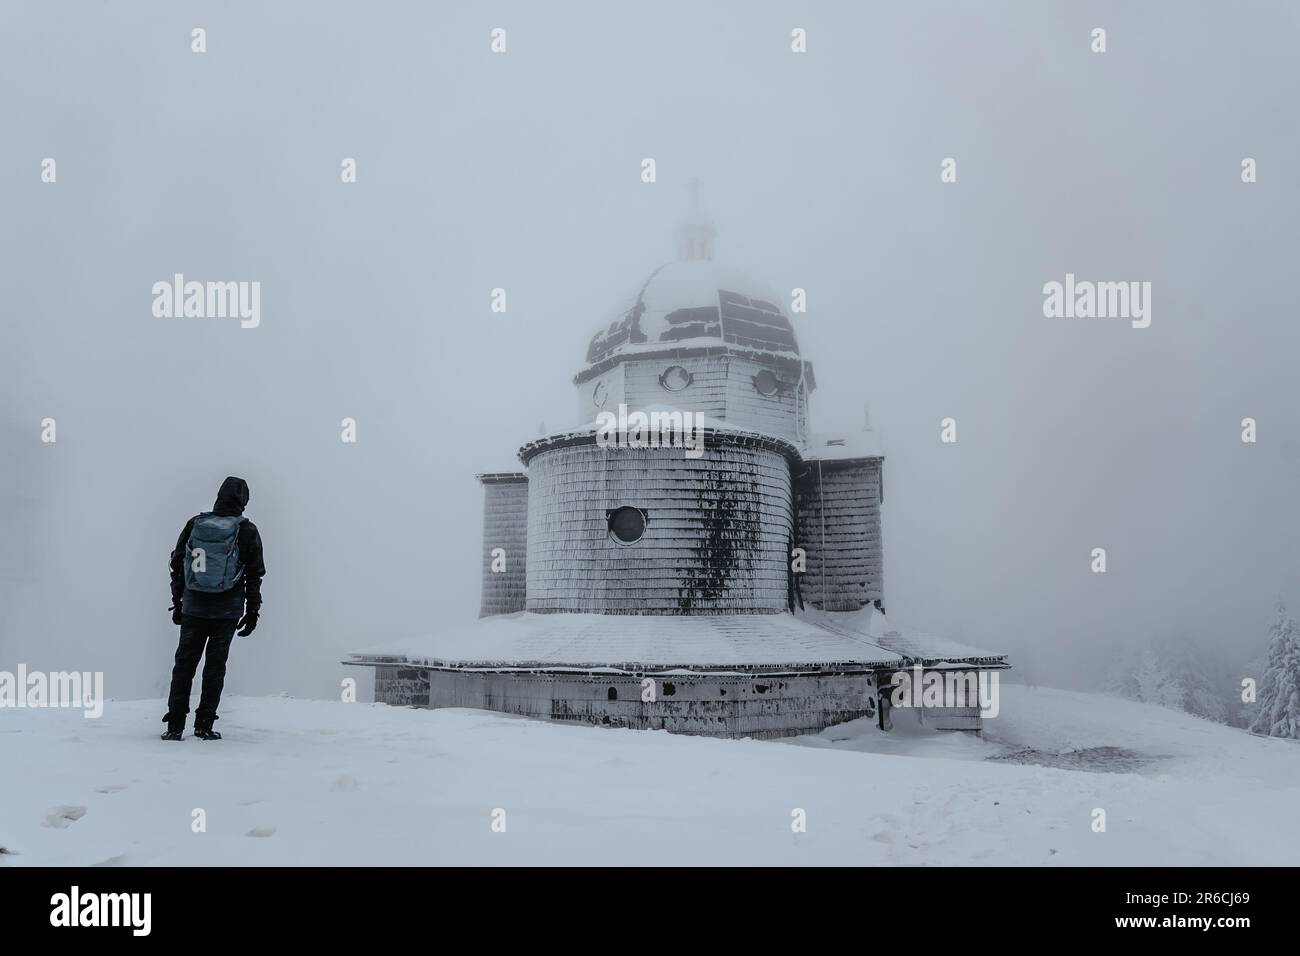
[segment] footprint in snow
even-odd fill
[[[247,832],[244,836],[255,837],[271,837],[276,831],[276,827],[272,826],[258,826]]]
[[[350,774],[343,774],[336,778],[331,785],[331,791],[340,792],[356,792],[361,789],[359,781]]]
[[[126,789],[126,785],[114,785],[107,785],[95,788],[97,793],[106,794],[112,794]]]
[[[48,810],[42,826],[54,828],[65,828],[85,815],[87,807],[77,805],[61,805]]]

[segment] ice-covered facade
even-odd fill
[[[593,336],[575,383],[580,427],[536,438],[519,449],[520,470],[479,474],[484,491],[481,620],[404,644],[358,651],[350,662],[374,667],[376,700],[430,707],[478,707],[541,718],[724,736],[782,736],[816,731],[838,722],[869,716],[888,726],[878,700],[893,674],[904,667],[994,669],[1006,667],[1003,657],[893,628],[885,618],[881,516],[884,457],[872,430],[829,434],[810,431],[809,397],[816,386],[812,365],[800,353],[790,315],[765,285],[713,261],[714,224],[696,207],[677,230],[677,258],[651,272],[624,313]],[[609,442],[608,420],[638,413],[695,425],[696,448]],[[979,729],[979,713],[971,700],[916,715],[936,727]]]

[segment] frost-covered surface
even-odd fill
[[[791,453],[798,451],[797,447],[782,437],[745,428],[695,412],[690,412],[692,419],[681,418],[682,429],[700,430],[708,445],[715,434],[730,438],[748,439],[784,449]],[[565,445],[583,440],[590,436],[598,436],[606,426],[597,418],[574,427],[527,441],[519,448],[519,460],[527,462],[539,452],[555,445]],[[643,412],[646,416],[644,441],[650,434],[672,428],[672,420],[663,416],[685,415],[688,410],[665,404],[651,404],[628,410],[627,416]],[[636,421],[617,422],[618,410],[607,409],[613,417],[611,433],[620,431],[624,425],[629,433],[637,431]],[[611,453],[616,453],[616,446],[611,446]],[[661,417],[651,419],[652,414]]]
[[[357,650],[357,657],[394,659],[431,665],[545,667],[557,665],[635,671],[649,667],[702,669],[820,665],[830,663],[895,664],[902,658],[858,635],[834,632],[806,622],[788,613],[737,615],[653,615],[543,614],[525,612],[483,618],[463,626],[440,628],[433,633]]]
[[[0,865],[88,864],[417,864],[436,863],[749,864],[1298,864],[1300,856],[1300,744],[1254,736],[1161,708],[1100,696],[1003,685],[1002,712],[986,741],[955,734],[881,733],[859,722],[792,742],[735,741],[551,724],[474,711],[424,711],[279,698],[228,699],[221,742],[159,742],[160,701],[111,702],[100,721],[84,720],[77,711],[23,710],[0,713],[0,847]],[[1110,746],[1160,758],[1136,773],[1089,773],[983,759],[1013,750],[1055,751]],[[807,833],[791,832],[791,811],[807,811]],[[1106,833],[1091,830],[1093,808],[1107,811]],[[493,809],[506,810],[506,833],[491,830]],[[207,832],[191,832],[194,809],[206,811]]]
[[[884,457],[878,434],[872,429],[846,429],[839,431],[824,431],[810,433],[803,445],[802,456],[805,461],[836,461]]]
[[[1006,655],[957,642],[945,637],[917,630],[889,620],[878,610],[869,605],[857,611],[845,612],[828,612],[809,607],[796,613],[800,619],[824,629],[865,640],[910,660],[928,663],[953,662],[990,662],[1004,659]]]
[[[1001,655],[892,623],[871,606],[856,612],[825,612],[810,608],[796,614],[710,615],[629,615],[520,613],[486,617],[464,625],[357,649],[355,658],[392,660],[437,666],[577,667],[635,671],[650,668],[712,669],[843,664],[895,665],[908,661],[997,661]]]
[[[1276,607],[1276,617],[1271,627],[1267,669],[1259,691],[1259,711],[1251,726],[1252,731],[1292,739],[1300,738],[1300,626],[1287,613],[1285,606],[1279,602]]]
[[[612,356],[646,354],[662,351],[665,345],[675,348],[709,347],[748,339],[754,328],[768,327],[769,334],[755,341],[753,349],[787,357],[799,355],[788,314],[768,284],[712,260],[686,259],[666,263],[653,272],[618,319],[596,334],[588,350],[588,363],[602,362]],[[729,317],[721,293],[746,299],[757,309],[749,313],[750,321],[742,323],[750,331],[738,334],[735,316]]]

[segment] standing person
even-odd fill
[[[251,495],[243,478],[227,477],[222,483],[212,511],[196,515],[185,524],[170,559],[173,622],[181,627],[168,700],[164,740],[181,740],[189,708],[192,683],[200,657],[206,652],[199,705],[195,713],[194,735],[208,741],[222,738],[213,728],[224,683],[227,658],[236,630],[241,637],[250,635],[257,625],[261,603],[261,583],[265,572],[261,537],[254,523],[242,515]]]

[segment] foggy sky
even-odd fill
[[[813,427],[858,426],[866,401],[885,447],[885,593],[891,619],[1002,652],[1040,683],[1091,684],[1114,647],[1168,634],[1257,655],[1274,600],[1300,605],[1300,399],[1296,286],[1300,92],[1297,8],[1281,1],[1255,4],[857,3],[443,3],[3,4],[0,27],[0,668],[105,670],[110,697],[164,694],[175,644],[165,561],[186,518],[209,507],[225,474],[246,477],[268,564],[260,628],[231,653],[227,692],[336,696],[346,651],[474,618],[478,608],[482,492],[473,473],[513,466],[521,441],[577,422],[572,383],[589,339],[673,251],[671,234],[694,176],[719,229],[718,259],[809,299],[795,331],[817,374]],[[1065,277],[1152,282],[1152,324],[1043,318],[1042,285]],[[150,286],[179,272],[192,279],[261,281],[262,323],[152,317]],[[357,158],[359,183],[339,183],[341,158]],[[491,28],[507,29],[508,54],[489,53]],[[1259,161],[1259,183],[1240,183],[1242,157]],[[339,442],[341,418],[358,420],[358,444]],[[1089,572],[1092,548],[1108,549],[1108,574]],[[808,30],[808,54],[790,53],[791,28]],[[208,29],[208,53],[190,53],[192,27]],[[958,183],[940,185],[939,162],[957,159]],[[58,444],[41,445],[39,422],[57,419]],[[1239,441],[1244,416],[1259,421],[1257,445]],[[958,443],[939,443],[943,417],[957,419]],[[641,158],[656,158],[658,183],[640,183]],[[40,183],[40,161],[57,159],[58,184]],[[1107,28],[1109,52],[1089,51],[1094,26]],[[507,289],[509,312],[489,311],[492,288]]]

